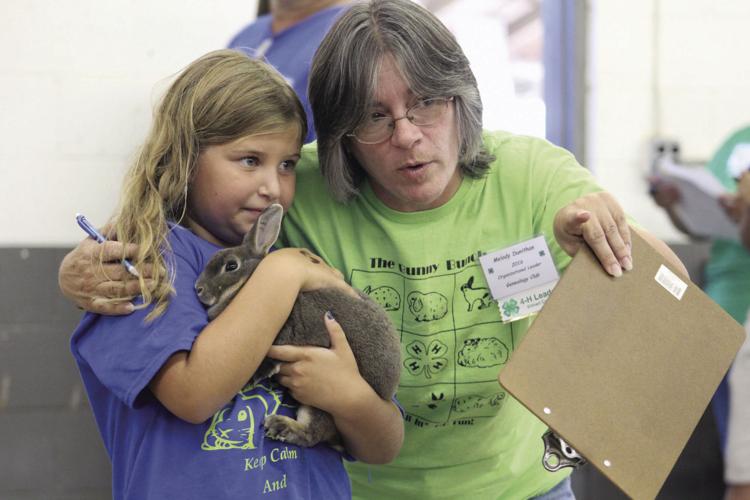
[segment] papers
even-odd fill
[[[681,194],[680,199],[674,208],[675,213],[691,234],[717,239],[738,240],[738,227],[729,217],[719,203],[719,197],[727,192],[723,185],[704,167],[688,167],[676,164],[668,157],[663,157],[657,164],[656,174],[674,183],[678,188]]]
[[[731,153],[727,163],[727,170],[732,178],[737,179],[746,171],[750,168],[750,143],[737,143]]]

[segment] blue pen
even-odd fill
[[[90,237],[94,239],[100,244],[107,241],[105,237],[91,225],[84,215],[80,214],[76,214],[76,220],[78,224]],[[137,270],[129,260],[123,258],[121,262],[130,273],[134,276],[139,277],[139,274]]]

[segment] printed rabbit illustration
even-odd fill
[[[330,347],[330,336],[324,324],[324,314],[330,310],[343,329],[357,363],[360,374],[381,398],[388,400],[394,396],[398,384],[401,364],[399,339],[385,311],[373,300],[361,292],[358,299],[336,289],[328,288],[299,294],[288,319],[276,337],[274,344],[308,345]],[[228,304],[251,275],[277,238],[279,233],[283,210],[280,205],[274,204],[265,209],[239,246],[221,250],[215,254],[206,266],[195,285],[199,300],[208,307],[209,320],[215,318]],[[267,435],[272,438],[308,447],[323,441],[338,443],[339,438],[332,416],[317,408],[299,406],[297,420],[281,415],[271,415],[265,418],[264,425]],[[254,381],[276,373],[276,362],[267,357],[253,376]],[[303,250],[304,254],[316,262],[312,255]]]
[[[491,306],[493,302],[491,295],[488,289],[483,287],[474,288],[474,276],[471,276],[468,281],[460,286],[460,291],[462,292],[464,299],[468,305],[467,311],[471,312],[476,304],[479,310],[484,309]]]

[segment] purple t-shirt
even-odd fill
[[[264,417],[273,414],[295,415],[296,405],[284,388],[267,379],[255,385],[249,384],[208,421],[202,424],[190,424],[171,414],[149,391],[148,384],[171,355],[182,350],[189,351],[195,339],[207,323],[207,316],[194,291],[194,283],[208,260],[219,248],[177,225],[169,234],[176,268],[175,294],[164,314],[151,323],[143,322],[151,307],[126,316],[103,316],[87,313],[73,334],[71,348],[79,368],[99,429],[112,462],[113,476],[113,499],[162,499],[253,498],[330,499],[351,498],[350,484],[339,453],[324,444],[311,448],[303,448],[266,438],[263,431]]]
[[[349,7],[347,5],[329,7],[274,35],[271,30],[271,15],[260,16],[236,35],[227,47],[244,51],[253,57],[257,57],[259,49],[265,59],[283,75],[294,89],[302,102],[308,119],[308,131],[305,142],[310,142],[316,139],[311,110],[307,95],[307,90],[310,68],[313,57],[320,43],[337,17]]]

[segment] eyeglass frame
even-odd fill
[[[414,124],[413,117],[409,117],[410,112],[415,108],[426,101],[434,100],[435,101],[440,100],[445,102],[445,108],[447,109],[448,103],[455,101],[455,96],[451,96],[445,97],[442,96],[438,97],[429,97],[420,99],[407,109],[403,116],[396,118],[390,115],[386,114],[385,115],[390,117],[391,122],[388,126],[392,127],[389,134],[382,139],[375,142],[365,142],[356,136],[356,129],[359,128],[359,125],[350,133],[345,134],[346,137],[352,138],[359,143],[365,145],[373,145],[382,143],[391,138],[395,130],[395,123],[398,121],[406,118],[411,124],[420,127],[433,125],[435,123],[421,124]]]

